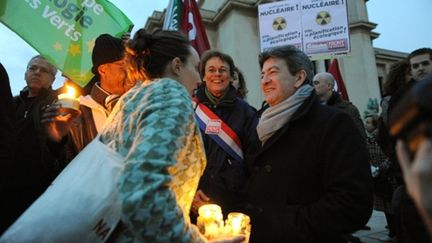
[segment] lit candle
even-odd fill
[[[231,212],[230,214],[229,212],[225,225],[225,234],[233,236],[239,235],[243,235],[246,238],[244,242],[249,242],[250,232],[251,228],[250,221],[250,217],[247,215],[237,212]]]
[[[75,89],[71,87],[66,85],[66,89],[67,89],[66,93],[61,93],[63,94],[58,95],[58,103],[61,104],[62,108],[68,110],[68,112],[74,112],[72,113],[79,112],[79,103],[77,99],[76,98],[76,93]]]
[[[209,240],[217,238],[221,236],[223,232],[224,225],[222,212],[221,207],[215,204],[207,204],[200,207],[198,211],[199,215],[197,219],[197,225],[201,233]]]

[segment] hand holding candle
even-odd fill
[[[220,237],[223,232],[223,228],[224,224],[223,221],[223,217],[221,207],[215,204],[207,204],[200,207],[198,211],[199,215],[197,219],[197,225],[201,233],[208,239],[214,239]]]
[[[232,236],[241,235],[245,236],[245,242],[248,242],[249,240],[250,233],[251,229],[250,221],[250,217],[244,214],[237,212],[233,212],[229,213],[225,224],[225,228],[224,229],[226,234]]]
[[[79,107],[79,103],[77,99],[76,98],[76,93],[75,89],[71,87],[66,85],[67,92],[62,94],[58,95],[58,102],[61,106],[64,112],[67,113],[72,113],[72,115],[75,115],[80,113]]]
[[[198,211],[199,215],[197,219],[197,225],[201,233],[209,240],[211,240],[223,237],[234,236],[245,236],[245,242],[249,242],[250,233],[251,229],[250,220],[249,216],[238,212],[233,212],[229,214],[224,226],[222,211],[221,207],[215,204],[207,204],[200,207]]]
[[[62,94],[58,95],[58,101],[52,104],[46,105],[41,108],[41,121],[44,125],[46,133],[49,139],[55,142],[60,142],[70,131],[72,125],[81,112],[79,108],[79,103],[75,96],[75,90],[72,88],[67,86],[67,93]]]

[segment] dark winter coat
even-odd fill
[[[14,178],[18,181],[17,187],[36,187],[38,184],[42,193],[52,181],[66,165],[60,158],[63,148],[64,143],[54,143],[47,137],[44,126],[41,122],[42,107],[53,103],[57,97],[58,92],[50,89],[45,89],[40,92],[38,96],[33,98],[27,98],[28,90],[21,91],[20,95],[14,98],[14,102],[16,114],[16,126],[18,134],[18,145],[15,159],[15,163],[18,169],[18,178]]]
[[[365,142],[366,142],[366,134],[365,130],[364,125],[359,112],[356,106],[355,106],[350,102],[342,99],[338,93],[334,91],[333,91],[332,95],[326,103],[329,106],[331,106],[342,110],[348,114],[353,120],[356,126],[359,130]]]
[[[11,224],[46,190],[51,183],[67,164],[67,162],[64,158],[64,141],[59,143],[51,142],[46,135],[41,119],[42,107],[52,103],[57,97],[58,93],[50,89],[41,90],[38,97],[28,98],[28,90],[24,89],[19,96],[14,97],[14,105],[16,117],[16,123],[17,141],[15,154],[13,162],[8,171],[3,197],[6,199],[2,205],[0,211],[2,224]]]
[[[320,104],[316,95],[312,94],[296,112],[288,123],[280,129],[263,145],[252,167],[251,181],[248,210],[252,221],[251,242],[342,242],[342,235],[355,231],[367,222],[372,212],[373,197],[372,180],[368,160],[368,152],[359,132],[352,120],[345,112]]]
[[[0,138],[0,192],[2,196],[2,200],[0,200],[0,235],[9,225],[14,218],[14,217],[9,214],[8,204],[6,194],[6,186],[10,179],[9,177],[13,163],[14,153],[17,142],[17,135],[15,125],[15,112],[13,104],[13,99],[10,87],[9,79],[6,71],[0,62]]]
[[[241,99],[236,96],[236,90],[230,85],[230,89],[224,98],[216,105],[211,104],[205,93],[205,87],[201,87],[196,94],[199,103],[203,103],[205,105],[215,113],[229,126],[235,131],[241,141],[244,157],[244,161],[238,161],[234,159],[229,155],[213,140],[201,130],[203,141],[205,146],[207,161],[207,165],[204,173],[200,180],[199,187],[206,195],[210,197],[211,201],[220,205],[225,213],[235,210],[239,210],[240,205],[244,203],[249,175],[247,163],[249,163],[253,154],[256,150],[255,146],[258,139],[256,133],[257,118],[255,109]]]
[[[8,76],[6,71],[0,62],[0,128],[0,174],[1,172],[0,181],[0,190],[5,184],[4,178],[5,179],[8,173],[8,168],[11,164],[13,159],[14,151],[16,147],[17,136],[15,126],[15,112],[13,104],[13,99],[12,95]]]

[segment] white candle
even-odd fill
[[[76,98],[76,93],[75,89],[69,86],[66,86],[67,92],[62,94],[58,95],[58,103],[60,103],[63,109],[71,109],[77,111],[79,111],[79,103],[77,99]]]

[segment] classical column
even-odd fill
[[[341,70],[350,99],[353,104],[356,105],[361,114],[365,109],[369,98],[376,98],[380,100],[380,96],[378,80],[378,75],[374,49],[371,41],[379,35],[371,31],[376,27],[376,24],[369,22],[367,12],[365,0],[360,0],[358,1],[349,1],[348,4],[350,29],[351,53],[349,56],[343,57],[338,59],[340,64]]]

